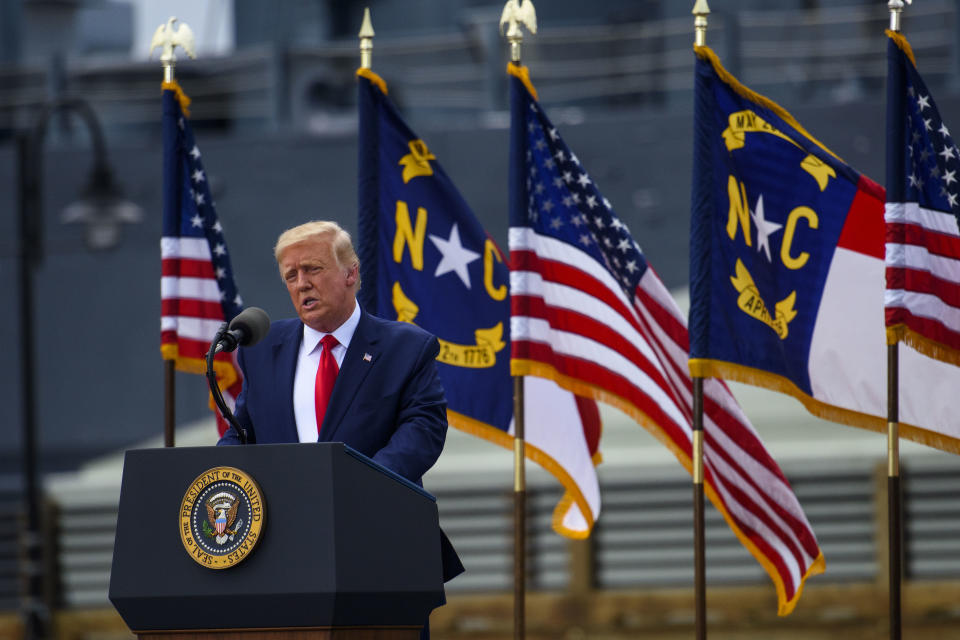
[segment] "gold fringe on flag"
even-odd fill
[[[509,62],[507,66],[507,74],[518,78],[524,85],[530,94],[535,100],[539,100],[537,92],[531,81],[528,67],[515,64],[514,62]]]
[[[888,29],[884,32],[904,53],[908,57],[912,64],[916,67],[916,61],[911,46],[905,37],[901,34]]]
[[[869,429],[881,433],[886,433],[888,424],[885,418],[851,410],[824,403],[804,393],[791,381],[784,377],[765,371],[730,362],[707,359],[690,359],[688,363],[691,376],[722,378],[761,387],[789,395],[797,399],[814,416],[830,421],[851,426]],[[910,440],[945,451],[960,455],[960,439],[954,438],[929,430],[900,422],[900,435]]]
[[[162,83],[162,90],[169,90],[174,91],[184,116],[188,117],[190,116],[189,105],[191,103],[191,99],[187,96],[178,83],[174,79],[174,81]]]
[[[389,93],[385,82],[378,74],[367,68],[358,68],[356,72],[356,76],[366,78],[378,87],[385,96]]]
[[[903,324],[898,324],[886,328],[887,342],[889,346],[901,342],[911,347],[918,352],[934,359],[958,366],[960,366],[960,352],[943,344],[919,334]]]
[[[177,344],[163,344],[161,348],[162,359],[175,361],[176,370],[188,373],[203,375],[207,372],[205,359],[180,357]],[[238,378],[232,362],[215,359],[213,364],[214,372],[222,387],[228,387],[234,384]]]

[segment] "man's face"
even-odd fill
[[[330,333],[340,326],[353,312],[355,301],[354,286],[358,278],[357,266],[345,267],[338,264],[331,245],[331,236],[323,235],[304,240],[289,246],[282,252],[279,263],[280,271],[299,317],[304,324],[320,332]]]

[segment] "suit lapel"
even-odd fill
[[[282,430],[283,437],[282,442],[298,442],[299,438],[293,406],[293,396],[294,378],[303,330],[302,324],[298,322],[291,322],[289,326],[277,334],[273,346],[274,369],[276,377],[275,382],[275,397],[285,401],[273,403],[281,409],[281,413],[274,418],[278,421],[278,428]]]
[[[323,442],[335,441],[336,434],[365,379],[377,360],[377,344],[379,337],[374,324],[366,312],[361,311],[361,317],[346,353],[334,387],[320,433],[319,440]]]

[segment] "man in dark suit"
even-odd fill
[[[275,257],[299,319],[274,321],[267,336],[254,346],[240,349],[237,356],[245,380],[234,411],[251,443],[342,442],[417,484],[441,454],[446,434],[446,401],[434,361],[439,350],[437,338],[411,324],[380,319],[363,311],[354,297],[359,286],[359,262],[348,233],[332,222],[316,220],[285,231],[276,242]],[[459,559],[441,531],[445,581],[464,571]],[[239,438],[232,426],[217,444],[239,444]]]
[[[441,454],[446,434],[446,401],[436,370],[437,339],[414,325],[379,319],[361,310],[354,297],[359,285],[358,262],[348,234],[333,222],[312,222],[282,233],[274,250],[281,274],[299,318],[273,322],[269,334],[254,347],[240,349],[238,359],[244,374],[244,386],[236,404],[236,418],[246,429],[251,443],[341,441],[417,484]],[[332,355],[337,362],[326,410],[318,415],[316,404],[318,366],[325,355]],[[231,427],[220,444],[238,444],[237,434]],[[322,342],[327,334],[337,340],[327,354]]]

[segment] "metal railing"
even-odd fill
[[[689,478],[679,468],[660,477],[640,480],[624,477],[601,480],[603,511],[590,542],[594,559],[593,585],[601,589],[682,587],[690,584],[693,569],[691,488]],[[829,470],[814,467],[788,475],[816,535],[827,562],[827,573],[814,579],[819,583],[876,582],[886,550],[876,531],[886,528],[878,505],[886,504],[884,469],[855,460]],[[508,591],[512,583],[511,496],[501,488],[436,489],[442,522],[469,571],[447,586],[450,593]],[[960,579],[960,541],[953,534],[960,526],[960,462],[905,468],[906,575],[912,580]],[[552,487],[528,488],[530,508],[529,578],[532,590],[563,590],[569,586],[570,574],[567,541],[551,531],[550,520],[561,491]],[[715,509],[706,508],[708,580],[713,585],[763,584],[770,581],[765,572],[738,540]]]
[[[691,489],[689,478],[679,466],[645,478],[630,477],[621,472],[602,479],[603,512],[589,543],[594,571],[589,581],[597,590],[648,589],[689,586],[692,574]],[[853,460],[829,469],[817,468],[812,460],[809,469],[787,473],[828,561],[826,574],[814,578],[816,584],[878,582],[886,549],[880,535],[887,523],[879,516],[886,501],[884,468]],[[58,490],[55,500],[55,556],[50,564],[59,575],[47,577],[60,589],[52,600],[61,608],[106,608],[119,492],[117,486],[79,487]],[[502,485],[481,482],[455,489],[435,488],[442,524],[468,570],[446,587],[451,594],[510,592],[513,577],[512,496]],[[960,499],[960,460],[904,466],[905,577],[911,581],[960,579]],[[571,587],[571,544],[551,530],[552,511],[561,493],[551,484],[528,487],[528,580],[533,591],[562,591]],[[740,543],[715,509],[707,506],[707,577],[712,586],[769,584],[765,572]],[[19,546],[16,522],[21,498],[15,490],[0,493],[0,611],[19,607]]]

